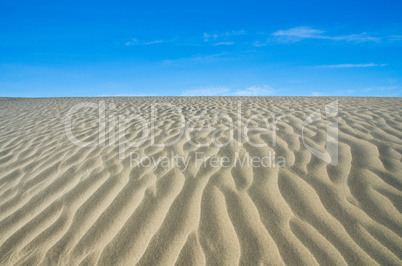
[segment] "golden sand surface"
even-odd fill
[[[402,265],[402,98],[290,97],[107,97],[103,98],[0,98],[0,265],[239,265],[318,265]],[[325,154],[329,123],[337,127],[337,161],[327,162],[313,154],[307,147]],[[331,116],[326,106],[337,100],[337,110]],[[307,119],[314,113],[319,116],[313,123]]]

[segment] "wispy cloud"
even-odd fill
[[[402,95],[402,91],[401,86],[397,85],[393,85],[395,86],[376,86],[364,88],[359,90],[359,94],[361,95],[368,94],[379,97],[401,97]]]
[[[237,31],[231,31],[223,33],[215,34],[217,33],[212,34],[204,32],[203,36],[204,42],[213,41],[219,39],[217,38],[223,39],[227,39],[231,36],[242,35],[246,34],[244,30],[241,30]]]
[[[234,30],[230,32],[226,32],[225,35],[228,36],[239,35],[243,35],[247,33],[243,30],[240,30],[236,31]]]
[[[264,96],[273,95],[273,89],[268,86],[264,85],[265,86],[252,86],[247,88],[243,90],[236,91],[234,94],[234,95],[239,96]]]
[[[197,89],[187,90],[183,91],[181,95],[184,96],[265,96],[274,95],[274,89],[266,85],[261,85],[263,86],[253,86],[240,90],[232,90],[226,87],[210,87]]]
[[[362,89],[362,91],[366,92],[377,91],[392,91],[398,88],[400,88],[400,86],[396,85],[394,86],[380,86],[370,87]]]
[[[133,39],[130,41],[125,43],[125,45],[129,46],[138,44],[138,43],[137,39]]]
[[[213,40],[214,40],[219,37],[218,36],[217,34],[212,34],[204,33],[203,36],[204,41],[207,42],[212,39]]]
[[[338,41],[346,41],[361,42],[374,41],[378,41],[382,38],[369,36],[366,33],[345,35],[335,36],[326,35],[324,30],[314,29],[310,27],[296,27],[286,30],[280,30],[271,34],[279,41],[284,42],[298,42],[304,39],[322,39]]]
[[[220,42],[212,44],[215,46],[224,45],[232,45],[235,43],[233,42]]]
[[[347,90],[337,90],[328,92],[328,91],[323,92],[319,91],[315,91],[311,93],[311,96],[346,96],[350,96],[355,94],[356,92],[356,90],[349,89]]]
[[[313,92],[312,91],[311,96],[322,96],[322,93],[320,92]]]
[[[156,41],[145,42],[142,44],[146,45],[155,44],[167,42],[168,41],[160,40],[154,40]]]
[[[129,46],[138,45],[151,45],[156,44],[169,42],[165,40],[143,41],[140,41],[136,39],[132,39],[131,41],[125,43],[125,45]]]
[[[224,87],[212,87],[208,88],[203,88],[199,89],[187,90],[183,91],[181,95],[184,96],[219,96],[224,95],[230,91],[228,88]]]
[[[382,67],[388,65],[386,64],[381,64],[369,63],[366,63],[362,64],[344,64],[326,65],[320,65],[316,67],[323,68],[357,68],[374,67]]]
[[[205,62],[207,62],[215,59],[228,54],[230,54],[226,52],[223,52],[221,53],[209,55],[197,56],[189,57],[185,57],[176,59],[172,59],[164,60],[163,62],[164,64],[177,63],[197,62],[207,61]]]
[[[268,42],[264,41],[264,42],[256,40],[257,41],[254,41],[252,45],[255,47],[260,47],[267,46],[268,44]]]
[[[363,42],[374,41],[378,41],[382,38],[369,36],[368,37],[367,33],[363,33],[359,34],[354,34],[341,36],[337,36],[329,37],[331,36],[326,36],[326,39],[335,40],[342,40],[354,42]]]
[[[311,27],[296,27],[286,30],[280,30],[273,33],[271,34],[276,37],[285,39],[289,41],[299,41],[306,38],[323,38],[322,34],[325,32],[320,30],[309,28]]]
[[[402,35],[393,35],[389,37],[388,40],[391,41],[402,41]]]

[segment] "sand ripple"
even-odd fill
[[[0,265],[93,265],[173,265],[234,265],[281,264],[296,265],[337,264],[367,265],[382,264],[402,266],[402,100],[398,98],[338,98],[339,111],[336,117],[316,122],[305,128],[304,137],[307,144],[321,151],[325,150],[327,123],[337,121],[339,128],[339,165],[330,165],[311,154],[304,146],[302,138],[303,122],[312,112],[337,99],[321,97],[191,97],[135,98],[72,98],[26,99],[0,98]],[[123,137],[132,142],[141,139],[142,129],[139,121],[131,120],[123,133],[110,127],[114,115],[116,126],[120,116],[142,115],[150,128],[152,116],[151,104],[160,102],[169,103],[178,107],[186,118],[200,116],[192,122],[198,127],[207,125],[201,115],[212,120],[211,128],[217,132],[193,132],[189,134],[193,143],[203,143],[213,137],[217,143],[201,147],[194,146],[184,137],[169,147],[155,147],[149,138],[139,147],[126,147],[125,158],[119,158],[119,144]],[[234,161],[238,155],[264,156],[272,152],[284,158],[286,167],[242,167],[236,164],[225,167],[212,167],[190,161],[184,171],[185,164],[173,167],[130,165],[130,151],[142,157],[157,158],[178,154],[186,158],[194,158],[198,152],[208,156],[225,156]],[[98,110],[85,107],[73,115],[72,132],[79,141],[96,141],[105,137],[105,146],[77,147],[70,142],[65,133],[65,117],[70,107],[83,102],[97,103],[103,101],[106,105],[106,131],[99,134]],[[181,129],[180,116],[171,108],[160,108],[155,124],[155,144],[174,141]],[[249,131],[247,135],[253,143],[269,144],[261,149],[249,144],[237,130],[254,115],[251,126],[264,127],[263,117],[270,118],[285,115],[277,124],[276,137],[272,127],[264,131]],[[234,121],[234,145],[222,146],[231,137],[226,128],[231,124],[218,114],[225,114]],[[236,115],[241,102],[241,119]],[[115,140],[109,139],[114,132]]]

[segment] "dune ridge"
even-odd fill
[[[310,265],[327,264],[402,265],[402,100],[398,98],[270,97],[100,97],[96,98],[0,98],[0,265],[174,265],[254,265],[261,264],[284,265]],[[319,108],[323,118],[304,128],[304,142],[321,152],[325,151],[327,123],[338,122],[338,165],[331,165],[313,155],[305,146],[302,139],[303,121]],[[207,127],[206,118],[211,121],[211,131],[190,131],[191,142],[184,136],[168,147],[156,147],[148,136],[139,147],[126,146],[127,142],[140,141],[144,133],[140,120],[130,119],[124,128],[119,127],[121,119],[137,115],[143,117],[149,128],[154,124],[154,143],[173,143],[183,128],[178,109],[194,127]],[[84,102],[105,105],[105,121],[99,119],[100,110],[86,106],[73,113],[71,126],[74,137],[81,142],[97,141],[97,146],[79,147],[73,144],[66,135],[66,116],[73,106]],[[264,156],[276,162],[268,167],[256,167],[231,163],[239,159]],[[325,118],[325,105],[338,99],[339,110],[335,117]],[[214,157],[228,157],[228,167],[212,167]],[[149,158],[149,165],[134,165],[130,152],[139,158]],[[178,155],[177,165],[164,167],[163,160]],[[167,103],[176,107],[160,105],[154,114],[157,119],[152,120],[152,105],[156,103]],[[247,125],[267,129],[263,131],[238,131]],[[231,139],[229,126],[233,126],[233,145],[223,145]],[[192,143],[207,143],[213,138],[215,142],[201,148]],[[200,153],[205,160],[197,164],[195,159]],[[103,122],[106,126],[104,132],[98,130]],[[268,144],[262,148],[249,143]],[[280,156],[284,161],[283,167],[278,166]],[[271,123],[267,128],[264,116]]]

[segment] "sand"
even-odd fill
[[[402,98],[250,97],[124,97],[118,98],[48,98],[44,99],[0,98],[0,265],[174,265],[258,265],[262,264],[283,265],[346,265],[402,265]],[[325,160],[314,155],[305,145],[321,153],[326,151],[327,130],[330,123],[337,126],[337,159]],[[181,111],[189,128],[204,127],[205,131],[194,130],[179,138],[183,125]],[[320,119],[309,124],[308,116],[320,109]],[[93,104],[70,112],[70,120],[66,119],[72,107],[84,102]],[[338,109],[332,114],[327,105],[337,100]],[[69,127],[75,143],[65,134]],[[89,144],[93,141],[94,146],[80,147],[76,143]],[[171,143],[166,148],[154,144]],[[248,125],[249,130],[245,135],[243,129]]]

